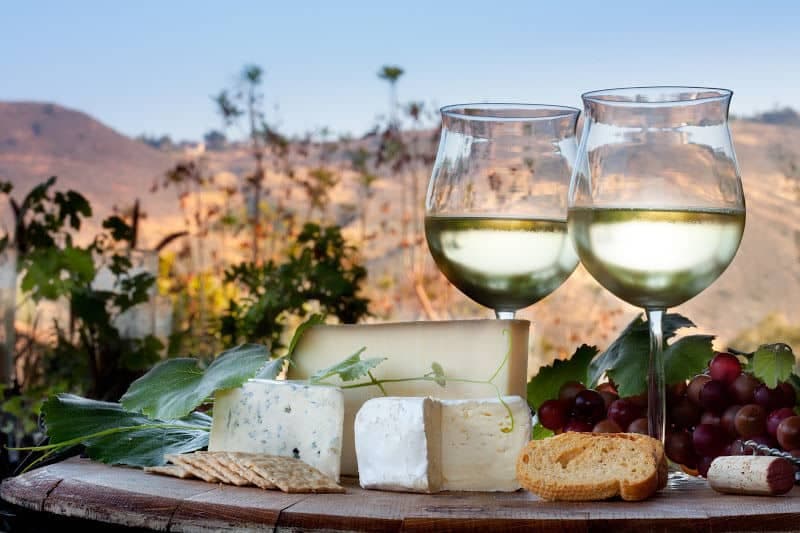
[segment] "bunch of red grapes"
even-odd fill
[[[717,353],[710,362],[706,373],[697,376],[685,383],[670,386],[667,390],[667,433],[665,439],[665,453],[689,474],[705,476],[714,458],[724,455],[740,455],[752,453],[742,442],[750,440],[800,456],[800,418],[794,411],[797,399],[794,387],[787,382],[771,389],[751,374],[743,372],[739,361],[733,354]],[[538,420],[546,428],[556,432],[575,431],[606,433],[615,432],[648,433],[646,395],[620,398],[612,383],[604,383],[592,390],[577,382],[566,382],[560,389],[558,399],[546,400],[538,409]]]

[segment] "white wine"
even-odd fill
[[[567,236],[566,221],[560,220],[466,216],[427,216],[425,222],[426,236],[432,255],[443,274],[459,289],[476,302],[497,311],[513,311],[532,305],[560,286],[576,267],[578,259]]]
[[[569,230],[582,263],[598,282],[618,297],[636,306],[652,308],[666,308],[681,304],[698,294],[719,277],[732,260],[739,246],[745,225],[745,210],[721,209],[688,209],[682,210],[615,208],[580,208],[569,209],[568,222]]]

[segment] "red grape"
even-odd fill
[[[700,418],[700,424],[705,424],[717,426],[721,426],[722,423],[720,415],[710,411],[704,411]]]
[[[559,390],[558,399],[563,401],[571,406],[575,398],[580,391],[587,389],[584,385],[576,381],[568,381],[561,386]]]
[[[648,403],[647,393],[643,393],[635,396],[625,398],[635,405],[640,406],[638,407],[646,408]]]
[[[736,402],[743,405],[746,404],[753,403],[754,399],[754,391],[761,383],[759,380],[750,374],[742,373],[736,378],[730,386],[729,390]]]
[[[679,400],[685,396],[688,388],[686,381],[682,381],[672,385],[668,385],[666,389],[666,395],[668,402],[674,402]]]
[[[710,376],[702,374],[693,378],[690,382],[687,388],[687,396],[692,403],[696,405],[700,406],[700,393],[705,384],[711,380]]]
[[[547,400],[538,408],[538,418],[540,423],[546,428],[552,430],[560,429],[566,424],[568,416],[568,410],[566,404],[559,400]]]
[[[781,407],[783,402],[783,393],[777,388],[768,388],[765,384],[761,384],[754,390],[754,402],[762,406],[768,411]]]
[[[602,390],[597,393],[603,398],[604,404],[604,411],[607,411],[611,404],[619,398],[619,397],[616,393],[610,392],[606,390]]]
[[[606,411],[605,408],[605,403],[601,395],[596,391],[589,389],[584,389],[576,395],[573,403],[572,412],[575,417],[585,420],[591,423],[595,423],[605,418]]]
[[[718,426],[707,424],[701,424],[695,428],[692,436],[694,451],[699,455],[705,457],[715,457],[719,455],[727,443],[728,439],[723,429]]]
[[[796,415],[792,409],[788,407],[773,410],[767,417],[766,428],[768,434],[774,437],[776,436],[778,426],[783,419]]]
[[[712,379],[703,386],[700,392],[700,405],[705,409],[716,413],[720,413],[731,403],[727,388],[724,383]]]
[[[599,392],[609,392],[618,395],[618,393],[614,385],[608,382],[605,382],[600,384],[595,388]]]
[[[562,430],[565,432],[573,431],[574,432],[590,432],[593,430],[593,426],[591,423],[581,420],[577,419],[573,419],[568,421]]]
[[[626,428],[636,419],[642,416],[643,412],[642,408],[632,403],[627,399],[620,399],[612,402],[608,410],[608,418],[616,422],[621,428]]]
[[[706,477],[711,464],[716,457],[706,456],[707,457],[702,457],[698,460],[697,467],[698,472],[701,476]]]
[[[593,433],[618,433],[622,432],[622,428],[614,421],[609,419],[605,419],[597,423],[592,430]]]
[[[778,388],[782,393],[783,397],[783,401],[782,405],[785,407],[794,407],[796,403],[796,390],[789,382],[783,382],[778,384]]]
[[[761,405],[755,404],[749,404],[742,407],[735,416],[735,428],[737,433],[745,439],[754,437],[764,433],[766,430],[766,424],[767,412]]]
[[[674,462],[680,464],[688,465],[696,461],[691,435],[686,431],[682,430],[674,432],[668,432],[665,438],[665,452],[668,458]]]
[[[722,382],[729,386],[741,373],[741,365],[739,361],[734,355],[727,353],[717,353],[709,364],[709,372],[712,379]]]
[[[786,418],[779,423],[776,434],[778,442],[784,450],[790,450],[800,448],[800,416],[792,416],[787,418]]]
[[[686,397],[683,397],[675,402],[668,410],[668,421],[673,424],[678,428],[689,428],[695,426],[698,422],[700,418],[700,412],[696,406]]]
[[[730,406],[723,412],[721,419],[721,425],[726,432],[732,437],[738,436],[737,435],[735,424],[735,419],[738,412],[741,406],[737,404]]]
[[[647,435],[649,434],[649,426],[647,418],[642,417],[635,420],[628,426],[627,431],[629,433],[637,433]]]

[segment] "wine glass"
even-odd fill
[[[577,147],[575,131],[580,110],[568,107],[530,104],[466,104],[443,107],[441,138],[427,193],[425,231],[428,244],[437,266],[452,284],[474,301],[494,310],[498,319],[512,319],[516,311],[537,302],[561,285],[577,266],[578,259],[567,236],[567,192]]]
[[[648,422],[650,435],[663,441],[665,430],[665,393],[662,318],[667,308],[686,302],[714,282],[728,266],[737,252],[745,225],[745,201],[728,123],[731,90],[695,87],[640,87],[592,91],[584,94],[585,123],[569,193],[568,229],[583,265],[598,282],[622,300],[645,309],[650,333],[650,352],[648,378]]]

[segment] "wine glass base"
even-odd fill
[[[697,482],[699,478],[688,474],[682,470],[680,466],[670,461],[669,464],[667,484],[667,490],[678,490],[688,487],[686,486]]]

